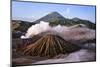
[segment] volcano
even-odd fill
[[[23,49],[23,53],[24,55],[35,56],[45,57],[49,57],[50,58],[55,56],[59,54],[61,54],[70,53],[75,51],[81,48],[76,45],[66,41],[60,37],[56,35],[48,33],[49,34],[45,34],[44,36],[34,43],[27,46]]]
[[[59,25],[57,24],[69,26],[77,24],[84,24],[90,28],[93,29],[95,29],[95,24],[92,22],[88,20],[84,20],[76,17],[71,19],[65,17],[59,13],[54,11],[55,12],[51,12],[48,14],[33,22],[34,23],[39,23],[41,21],[49,22],[51,26],[52,25]]]
[[[60,14],[61,13],[56,12],[52,12],[48,14],[43,17],[42,17],[39,19],[33,22],[35,23],[39,23],[41,21],[50,22],[62,20],[66,20],[67,19]]]

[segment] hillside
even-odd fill
[[[95,29],[96,25],[93,23],[87,20],[80,19],[76,17],[72,19],[69,19],[64,17],[60,14],[57,12],[52,12],[39,19],[33,22],[35,23],[39,23],[41,21],[50,22],[50,25],[58,25],[59,24],[69,26],[77,24],[84,24],[88,26],[89,28],[94,29]]]
[[[21,31],[22,32],[26,32],[27,30],[30,26],[35,24],[36,23],[32,23],[27,21],[16,20],[12,20],[12,30]]]

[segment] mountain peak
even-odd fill
[[[55,12],[52,12],[39,19],[35,21],[35,23],[39,23],[41,21],[50,22],[51,20],[55,20],[59,19],[57,20],[65,19],[65,17],[64,17],[60,14],[59,13],[54,11]]]
[[[64,17],[62,15],[57,12],[52,12],[47,15],[51,16],[58,17]]]
[[[50,14],[58,14],[60,13],[53,11],[55,12],[51,12]]]

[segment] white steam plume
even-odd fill
[[[50,31],[55,33],[60,36],[66,40],[70,39],[74,39],[78,40],[83,39],[88,39],[95,38],[95,32],[92,31],[83,24],[79,24],[68,27],[67,26],[59,25],[51,27],[49,24],[49,22],[40,21],[40,23],[33,25],[28,29],[26,34],[24,35],[26,36],[21,36],[22,39],[29,38],[33,36],[41,33],[44,32]]]
[[[29,38],[40,33],[48,31],[59,32],[67,31],[68,27],[59,25],[52,27],[49,25],[49,22],[40,21],[40,23],[33,25],[28,29],[26,34],[24,35],[26,36],[21,36],[22,39]]]
[[[40,23],[33,25],[28,29],[26,34],[24,35],[26,36],[21,36],[21,38],[29,38],[42,32],[44,32],[50,30],[52,28],[49,26],[49,22],[40,21]]]
[[[68,31],[68,27],[66,26],[59,25],[52,27],[52,31],[54,31],[58,33],[61,33],[65,31]]]

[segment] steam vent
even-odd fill
[[[47,34],[45,35],[37,41],[35,43],[31,44],[26,47],[25,47],[23,51],[24,55],[36,56],[40,56],[44,57],[45,56],[50,58],[55,56],[59,54],[61,54],[70,53],[79,49],[81,49],[79,47],[75,45],[65,41],[65,40],[60,37],[56,35],[51,34]]]

